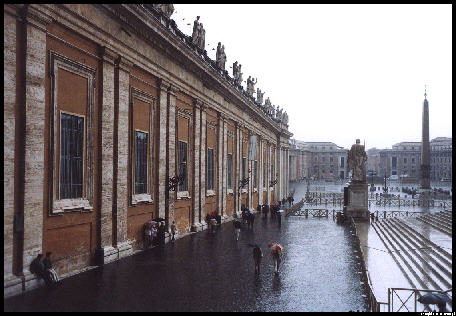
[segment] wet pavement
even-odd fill
[[[4,311],[332,311],[367,310],[356,257],[353,252],[353,238],[348,227],[336,225],[331,218],[282,218],[282,227],[272,218],[264,219],[257,214],[253,230],[248,230],[245,224],[241,231],[240,240],[236,242],[232,222],[224,223],[213,235],[206,231],[191,234],[161,248],[154,248],[149,250],[63,280],[56,289],[49,290],[41,288],[4,300]],[[272,242],[279,242],[285,247],[279,275],[273,274],[273,262],[267,245]],[[259,242],[264,255],[259,276],[254,273],[252,250],[248,243]]]

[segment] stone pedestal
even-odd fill
[[[347,211],[347,215],[353,217],[355,221],[369,221],[369,216],[370,214],[368,208],[368,184],[356,184],[350,183],[348,186],[348,196]]]

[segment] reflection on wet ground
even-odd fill
[[[53,290],[39,289],[5,300],[4,311],[332,311],[367,310],[356,257],[353,253],[352,238],[348,228],[337,225],[330,219],[283,218],[281,228],[275,220],[257,215],[253,230],[248,230],[245,224],[241,231],[240,240],[236,243],[233,225],[229,223],[224,224],[213,234],[204,231],[181,238],[173,244],[166,244],[162,249],[155,248],[87,272],[65,279],[59,287]],[[267,245],[272,242],[280,242],[285,248],[279,274],[274,276],[272,259]],[[251,248],[248,243],[259,243],[264,254],[260,275],[255,275]]]

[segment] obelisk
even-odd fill
[[[428,101],[426,98],[427,94],[426,93],[426,87],[425,90],[425,95],[424,93],[425,98],[423,103],[422,126],[422,135],[421,158],[421,168],[420,187],[421,192],[430,191],[430,154],[429,131],[429,108]]]

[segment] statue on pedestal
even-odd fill
[[[273,105],[272,105],[270,100],[269,97],[268,97],[265,102],[265,106],[267,114],[273,117],[274,117],[274,109]]]
[[[348,170],[351,171],[352,169],[352,176],[351,183],[366,183],[366,167],[367,157],[364,146],[359,144],[361,140],[357,139],[355,144],[353,145],[348,153],[347,162]]]
[[[233,74],[234,80],[236,84],[237,85],[241,85],[242,81],[242,77],[241,66],[243,65],[239,64],[239,66],[237,60],[234,64],[233,62]]]
[[[253,97],[254,91],[254,86],[257,82],[257,79],[251,78],[251,76],[249,76],[249,78],[247,80],[247,92],[249,96]]]
[[[154,7],[159,10],[168,18],[170,18],[170,17],[174,11],[174,7],[173,4],[153,4]]]
[[[261,106],[263,104],[263,100],[264,92],[261,92],[261,89],[257,88],[257,104],[258,102]]]
[[[218,44],[216,54],[216,64],[219,69],[224,70],[225,70],[226,55],[224,51],[224,45],[221,45],[221,42],[218,42]]]
[[[203,27],[203,24],[199,22],[200,15],[196,17],[198,18],[194,21],[192,37],[192,43],[199,48],[203,50],[204,50],[205,40],[205,31]]]
[[[288,125],[288,116],[286,110],[283,114],[282,118],[282,122],[286,125]]]

